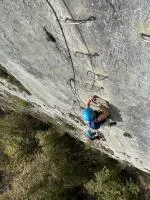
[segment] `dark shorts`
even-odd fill
[[[103,124],[105,121],[106,120],[104,120],[100,122],[95,122],[97,118],[98,120],[99,116],[103,113],[100,111],[94,111],[95,116],[93,121],[90,123],[89,122],[89,127],[96,130],[97,129],[99,129],[102,123]]]
[[[102,113],[102,111],[94,111],[95,117],[94,119],[98,119],[99,117]],[[100,122],[97,123],[103,124],[106,120],[106,119]]]

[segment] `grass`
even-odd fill
[[[33,112],[34,108],[32,104],[29,102],[17,96],[13,95],[11,95],[11,94],[7,92],[8,93],[4,92],[6,93],[2,96],[0,96],[0,117],[10,113],[13,111],[20,113],[23,112]]]
[[[32,105],[28,102],[16,96],[12,96],[11,101],[12,99],[13,104],[17,106],[15,107],[18,107],[19,111],[21,109],[23,109],[27,107]]]
[[[23,91],[27,93],[28,95],[32,95],[31,94],[18,80],[11,74],[0,64],[0,77],[4,78],[5,79],[10,83],[13,85],[17,86],[19,90],[19,91],[23,92]]]
[[[86,200],[90,199],[113,200],[136,200],[141,189],[138,172],[126,166],[122,166],[118,162],[95,150],[88,147],[83,143],[71,137],[67,132],[69,130],[69,126],[57,125],[55,123],[45,122],[34,117],[28,113],[18,112],[13,111],[4,113],[4,109],[3,112],[0,116],[0,144],[2,152],[0,162],[0,169],[3,174],[9,174],[8,180],[2,189],[3,189],[2,200],[13,199],[18,200],[22,199],[39,200],[75,200],[79,199]],[[16,104],[22,107],[26,107],[26,102],[21,102],[17,99]],[[7,187],[8,189],[4,191]]]
[[[96,197],[96,199],[101,200],[117,200],[137,200],[138,198],[139,191],[140,189],[137,180],[135,182],[131,173],[129,181],[128,178],[124,176],[123,178],[125,178],[125,183],[117,170],[112,169],[105,167],[99,172],[95,173],[95,177],[91,180],[85,185],[87,191],[88,189],[89,193]]]
[[[101,189],[99,189],[99,182],[101,180],[103,186],[103,190],[110,191],[110,186],[114,194],[118,194],[122,192],[123,184],[125,189],[125,193],[129,193],[127,185],[120,179],[114,180],[120,172],[115,172],[114,168],[117,164],[117,162],[100,153],[99,151],[88,148],[82,143],[69,136],[61,126],[49,125],[43,123],[29,115],[14,113],[12,113],[0,119],[0,143],[5,155],[7,155],[8,162],[0,169],[8,171],[14,174],[13,180],[11,183],[11,189],[6,192],[4,192],[1,199],[3,200],[12,198],[17,200],[22,199],[50,199],[54,200],[65,199],[63,200],[78,199],[82,195],[82,199],[86,199],[89,195],[94,197],[101,193]],[[111,183],[109,180],[106,184],[106,180],[112,176],[111,173],[115,173]],[[99,181],[95,181],[95,177],[99,176]],[[127,198],[134,200],[134,196],[132,194],[132,198]],[[138,193],[138,189],[136,191],[136,196]],[[104,167],[108,165],[112,167]],[[108,200],[106,197],[102,199]],[[139,188],[138,184],[137,188]]]
[[[50,129],[45,130],[36,121],[29,116],[21,116],[18,118],[14,113],[2,119],[1,120],[0,129],[1,134],[1,138],[0,142],[2,147],[9,158],[10,162],[8,164],[7,168],[16,174],[13,180],[11,190],[3,194],[3,200],[11,197],[15,199],[59,199],[62,197],[66,200],[70,195],[74,195],[75,188],[81,187],[85,180],[87,180],[92,172],[92,168],[96,165],[91,162],[87,161],[82,154],[83,150],[83,143],[78,143],[66,133],[62,133],[61,127],[57,128],[54,124]],[[82,164],[82,159],[84,161]]]

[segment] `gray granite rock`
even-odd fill
[[[83,103],[89,95],[97,94],[110,102],[112,119],[117,121],[117,125],[111,127],[107,125],[103,126],[102,130],[106,138],[107,144],[113,153],[113,157],[124,160],[145,171],[150,172],[150,113],[150,72],[149,68],[150,64],[150,36],[150,0],[82,0],[49,0],[50,4],[45,0],[12,0],[0,0],[0,64],[5,68],[25,86],[32,94],[30,98],[27,95],[26,98],[40,105],[43,111],[54,117],[59,117],[71,123],[74,123],[76,127],[84,130],[84,126],[79,122],[69,117],[69,112],[80,118]],[[65,20],[66,18],[78,20],[84,20],[82,24],[76,25],[70,20]],[[84,21],[92,16],[94,19],[90,21]],[[129,133],[130,137],[124,137],[125,133]],[[81,138],[85,137],[81,133]]]

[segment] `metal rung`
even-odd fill
[[[76,51],[75,54],[76,57],[85,57],[83,56],[92,57],[90,58],[95,57],[100,55],[96,52],[93,54],[85,53]]]
[[[142,33],[141,32],[141,36],[143,40],[150,43],[150,35]]]
[[[97,17],[91,16],[90,17],[86,19],[78,20],[67,18],[65,19],[65,23],[72,24],[78,24],[85,23],[89,21],[93,21],[97,19],[95,18]]]

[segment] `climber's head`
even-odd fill
[[[84,122],[88,124],[88,123],[92,122],[92,121],[94,117],[94,112],[92,108],[85,108],[82,112],[82,117],[84,121]]]

